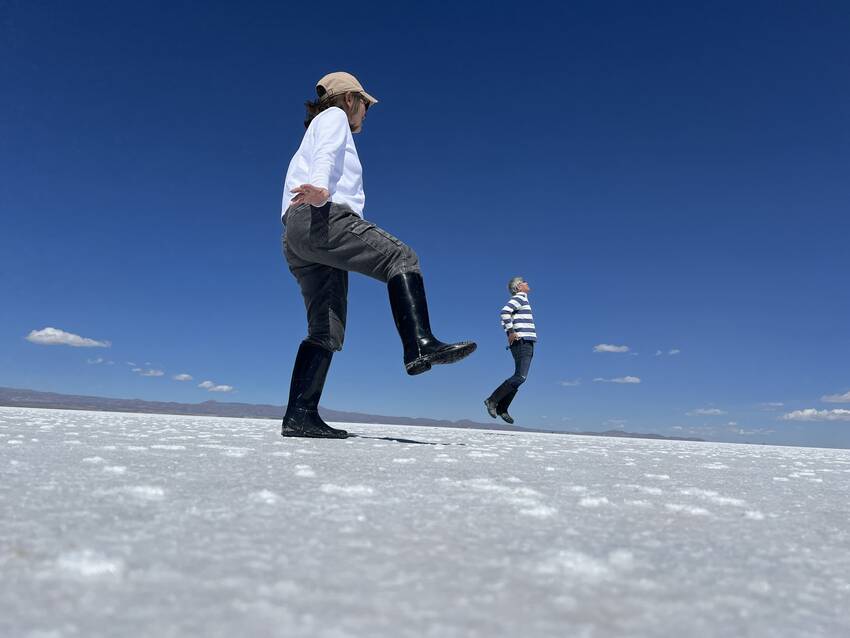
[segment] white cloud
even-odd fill
[[[627,352],[631,349],[625,345],[599,344],[594,346],[593,351],[598,352],[621,353]]]
[[[75,347],[100,347],[107,348],[111,346],[111,342],[107,341],[99,341],[63,331],[52,327],[47,327],[41,330],[33,330],[27,335],[26,340],[41,345],[65,345]]]
[[[660,350],[657,350],[654,356],[660,356],[664,353]]]
[[[826,395],[821,397],[821,401],[831,403],[850,403],[850,391],[845,392],[847,393],[841,394]]]
[[[597,382],[613,383],[626,384],[637,384],[641,383],[641,378],[634,376],[624,376],[626,377],[613,378],[609,379],[601,378],[595,378],[594,381]]]
[[[227,385],[220,385],[208,380],[206,380],[201,383],[197,387],[205,389],[211,392],[220,392],[225,393],[234,391],[236,389],[234,387]]]
[[[172,378],[177,381],[190,381],[194,378],[190,375],[185,373],[181,373],[181,374],[174,375]]]
[[[714,416],[728,414],[724,411],[716,408],[700,408],[685,413],[689,416],[702,415]]]
[[[164,371],[155,369],[149,369],[145,370],[136,368],[132,371],[138,372],[141,376],[148,377],[160,377],[165,375]]]
[[[764,402],[760,404],[760,405],[763,410],[775,410],[779,408],[784,407],[784,403],[780,402]]]
[[[572,387],[581,385],[581,379],[579,378],[580,379],[570,380],[566,380],[560,381],[560,385],[566,387]]]
[[[208,389],[211,392],[221,392],[226,393],[234,391],[234,387],[227,385],[216,385]]]
[[[780,417],[784,420],[797,421],[850,421],[850,410],[845,409],[819,410],[812,408],[807,409],[795,410]]]
[[[105,363],[104,359],[100,357],[99,357],[95,359],[87,359],[87,364],[96,365],[100,364]]]
[[[668,351],[668,355],[677,355],[681,353],[681,350],[679,349],[672,349]]]

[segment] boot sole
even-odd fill
[[[281,433],[281,436],[289,438],[313,438],[336,439],[343,439],[348,438],[349,435],[346,433],[343,435],[313,434],[307,433]]]
[[[292,430],[281,430],[281,437],[304,438],[318,438],[341,439],[348,438],[348,432],[344,430],[335,430],[332,432],[322,432],[316,431],[312,432],[308,431]]]
[[[450,364],[461,360],[473,353],[477,349],[477,344],[473,342],[468,342],[446,350],[429,355],[421,356],[412,362],[405,364],[406,371],[411,376],[423,373],[431,369],[432,365]]]

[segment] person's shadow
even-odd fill
[[[465,446],[465,443],[448,443],[438,442],[422,441],[393,437],[383,437],[371,436],[353,433],[349,433],[347,438],[360,438],[387,441],[410,444],[433,445],[450,445]]]

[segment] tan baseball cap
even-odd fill
[[[348,73],[339,71],[328,74],[319,80],[316,87],[319,97],[323,99],[333,97],[348,92],[355,92],[363,95],[371,106],[379,101],[366,92],[356,78],[352,75]]]

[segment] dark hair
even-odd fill
[[[341,109],[348,115],[350,115],[349,108],[345,102],[345,96],[350,94],[359,99],[365,102],[366,101],[361,94],[354,92],[346,92],[327,98],[320,97],[313,101],[309,101],[305,102],[306,112],[306,118],[304,122],[305,128],[308,128],[313,119],[322,112],[332,107],[337,107]],[[317,90],[322,91],[321,86]]]

